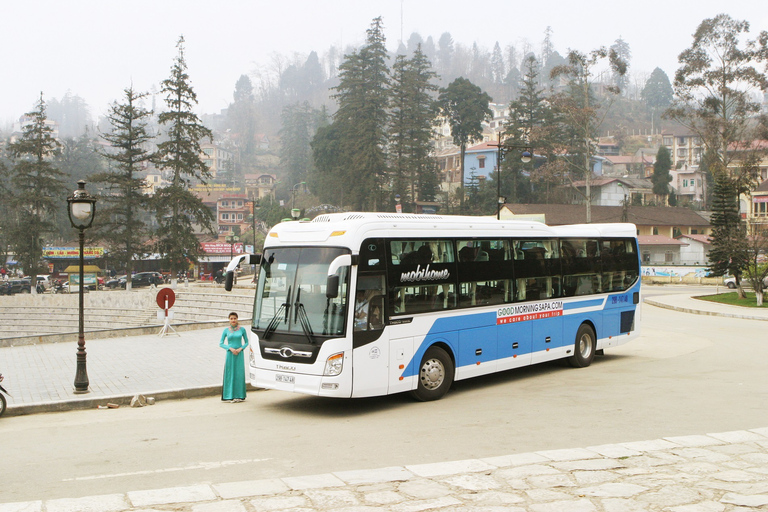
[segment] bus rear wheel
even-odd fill
[[[453,383],[454,375],[454,366],[450,357],[446,351],[439,347],[433,346],[427,350],[422,359],[419,370],[418,381],[416,389],[412,391],[413,396],[420,401],[430,401],[442,398],[448,391]]]
[[[594,358],[596,351],[596,336],[594,331],[588,324],[582,324],[577,331],[574,347],[574,355],[568,358],[568,362],[572,367],[581,368],[589,366]]]

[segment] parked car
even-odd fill
[[[26,279],[16,279],[12,280],[4,281],[0,284],[0,295],[11,295],[15,294],[22,293],[26,294],[31,293],[31,284],[30,280]]]
[[[138,287],[164,284],[164,279],[161,273],[157,272],[141,272],[133,275],[131,281],[132,283],[132,287]],[[126,282],[124,278],[119,285],[123,288],[126,288]]]
[[[109,279],[105,283],[106,288],[114,289],[120,287],[125,287],[126,274],[122,274],[124,275],[119,275]]]
[[[730,289],[736,289],[736,281],[735,277],[729,277],[724,280],[724,284]],[[742,286],[750,287],[751,286],[748,280],[744,277],[741,278]],[[763,281],[763,286],[768,289],[768,276]]]

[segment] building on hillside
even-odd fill
[[[654,157],[643,154],[638,155],[609,155],[605,156],[606,160],[603,167],[603,176],[644,178],[649,176],[648,171],[652,174]]]
[[[686,208],[676,207],[632,206],[626,208],[627,221],[636,225],[643,264],[662,264],[673,265],[682,264],[683,258],[682,247],[690,243],[676,238],[684,235],[710,234],[711,228],[709,221],[695,211]],[[540,219],[550,226],[586,223],[586,209],[584,205],[534,204],[505,204],[502,208],[500,215],[501,220],[512,220],[519,216]],[[621,222],[625,209],[620,206],[591,206],[591,223],[612,223]]]
[[[673,189],[677,197],[678,201],[685,202],[696,205],[703,206],[705,202],[707,193],[707,181],[705,172],[696,167],[690,167],[686,164],[680,169],[671,169],[670,174],[672,178],[670,185]]]
[[[686,165],[690,168],[698,168],[700,162],[704,152],[702,141],[700,137],[687,131],[682,131],[674,133],[666,130],[662,131],[662,143],[670,152],[672,159],[672,169],[679,169]]]
[[[603,206],[621,206],[626,202],[630,204],[646,204],[653,201],[654,195],[652,191],[652,184],[649,179],[641,178],[623,178],[604,177],[592,179],[590,186],[592,205]],[[579,204],[583,203],[586,190],[586,182],[582,180],[565,187],[566,194],[571,198],[572,204]]]
[[[275,188],[278,182],[276,175],[263,173],[253,173],[245,175],[246,190],[249,197],[255,198],[258,202],[267,197],[274,197]]]
[[[17,122],[12,123],[11,134],[9,140],[10,144],[17,142],[21,138],[26,127],[34,122],[34,118],[26,115],[22,115]],[[51,129],[51,136],[58,141],[59,138],[59,123],[46,117],[44,124]]]
[[[207,142],[200,145],[202,153],[201,158],[210,173],[212,178],[215,178],[221,174],[225,175],[229,172],[234,169],[234,156],[232,152],[214,143]]]
[[[599,137],[597,143],[597,153],[598,155],[607,157],[612,156],[618,156],[620,153],[620,145],[616,140],[614,136],[606,136],[602,137]]]
[[[222,241],[226,236],[233,235],[238,235],[251,229],[253,209],[253,202],[244,194],[224,194],[217,200],[216,207],[216,215],[219,237]]]

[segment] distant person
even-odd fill
[[[229,317],[230,326],[224,329],[220,342],[220,347],[227,350],[224,370],[222,392],[222,402],[241,402],[246,399],[245,360],[243,350],[249,346],[246,329],[239,325],[237,312],[230,312]]]

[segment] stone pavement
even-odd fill
[[[570,512],[628,512],[651,511],[688,512],[718,512],[768,509],[768,427],[753,430],[665,438],[655,440],[501,456],[481,459],[342,472],[307,476],[137,491],[118,494],[28,502],[0,504],[0,512],[150,511],[207,512],[284,511],[368,511],[413,512],[435,510],[445,511]]]
[[[613,512],[656,511],[691,512],[768,510],[768,427],[744,431],[707,434],[619,444],[501,456],[491,458],[267,480],[128,492],[123,494],[0,504],[0,512],[163,510],[204,512],[270,510],[382,510],[405,512],[428,510],[504,511],[600,511]],[[132,396],[139,393],[160,399],[213,395],[220,393],[221,350],[218,346],[221,327],[162,337],[152,335],[105,339],[86,339],[91,393],[77,396],[72,391],[75,369],[76,342],[0,348],[0,369],[6,377],[5,385],[13,395],[9,400],[9,415],[93,407],[110,403],[128,404]],[[687,312],[768,320],[768,313],[706,303],[684,295],[655,295],[644,303]]]

